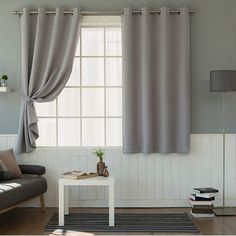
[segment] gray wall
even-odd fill
[[[192,9],[196,10],[198,13],[191,16],[191,133],[219,133],[221,129],[221,94],[217,93],[209,93],[209,71],[215,69],[236,69],[236,0],[49,0],[0,0],[0,75],[4,73],[9,74],[9,86],[14,90],[10,93],[6,94],[0,94],[0,134],[8,134],[17,132],[19,114],[20,94],[20,75],[21,71],[20,66],[21,62],[20,35],[20,20],[18,16],[10,14],[12,10],[18,10],[26,7],[30,7],[34,8],[41,7],[52,9],[58,6],[63,6],[67,8],[71,8],[75,6],[79,6],[83,9],[89,10],[120,9],[127,6],[138,8],[142,6],[157,8],[165,5],[173,8],[185,5]],[[236,133],[236,93],[231,93],[226,96],[227,108],[227,122],[226,127],[228,133]]]

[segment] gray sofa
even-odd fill
[[[46,179],[41,176],[45,173],[45,167],[36,165],[19,165],[23,175],[22,177],[10,180],[4,181],[0,181],[0,213],[4,212],[11,209],[15,207],[19,204],[36,197],[40,197],[40,201],[43,211],[45,207],[44,198],[44,194],[47,189],[47,184]]]

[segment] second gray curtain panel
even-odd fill
[[[33,151],[36,147],[36,141],[39,136],[37,121],[38,123],[37,115],[35,109],[34,102],[49,102],[55,100],[66,84],[72,71],[73,62],[80,31],[81,15],[78,8],[73,9],[73,14],[64,14],[64,9],[57,7],[55,14],[47,14],[45,9],[41,8],[38,9],[38,14],[31,14],[29,9],[23,9],[23,14],[21,17],[21,33],[22,55],[22,78],[21,82],[22,86],[22,100],[17,145],[17,152],[20,153]]]
[[[122,35],[123,77],[123,151],[126,153],[189,153],[190,125],[190,63],[189,28],[189,17],[188,8],[182,7],[180,14],[169,14],[169,8],[162,7],[159,14],[151,14],[148,8],[143,8],[140,14],[134,14],[130,8],[124,9],[124,13],[122,17]]]

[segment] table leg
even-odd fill
[[[65,209],[64,207],[65,215],[67,215],[69,214],[69,205],[68,190],[68,186],[64,186],[64,196],[65,200],[64,198],[65,203],[64,205]]]
[[[115,217],[114,214],[114,184],[110,184],[109,187],[109,226],[114,226]]]
[[[64,204],[64,197],[65,199],[64,192],[64,185],[59,183],[59,226],[64,226],[64,209],[65,211],[64,207],[65,209]]]

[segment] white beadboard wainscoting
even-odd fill
[[[146,155],[140,154],[124,155],[120,149],[107,149],[105,161],[111,174],[115,176],[115,203],[116,207],[174,207],[189,206],[188,200],[192,187],[204,187],[211,186],[219,189],[220,193],[218,197],[215,205],[221,204],[222,176],[222,135],[218,134],[191,134],[191,152],[187,155],[179,155],[175,154],[165,155],[156,154]],[[17,157],[19,163],[44,165],[47,169],[46,178],[48,182],[48,190],[46,194],[46,205],[55,207],[58,203],[58,186],[57,181],[61,174],[69,170],[95,171],[96,167],[97,159],[91,154],[93,150],[86,148],[39,148],[32,153],[22,155]],[[108,196],[105,187],[76,187],[70,189],[70,206],[91,207],[101,207],[108,206],[107,200]],[[226,187],[227,205],[232,206],[236,206],[236,134],[231,134],[226,136]],[[16,135],[0,135],[0,149],[15,147],[16,139]],[[32,201],[26,206],[38,206],[38,201]]]

